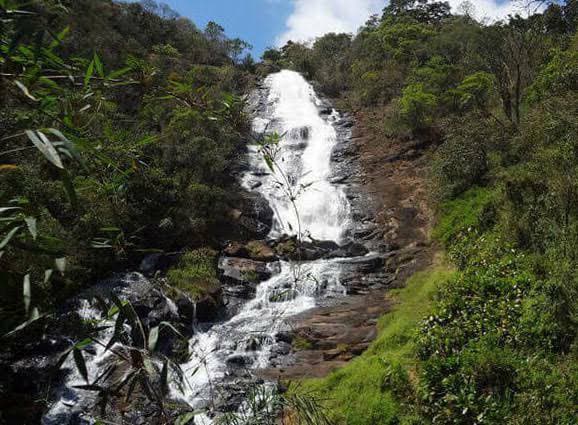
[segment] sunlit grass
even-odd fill
[[[453,271],[446,265],[441,263],[425,271],[414,274],[409,280],[406,287],[400,290],[392,291],[391,296],[395,303],[393,310],[382,317],[378,322],[379,335],[366,352],[344,367],[334,372],[325,378],[305,381],[301,390],[313,391],[323,398],[333,420],[340,424],[355,425],[380,425],[404,423],[410,413],[398,403],[395,394],[414,384],[416,360],[414,354],[413,337],[420,322],[432,308],[432,297],[438,285],[446,281],[453,275]]]

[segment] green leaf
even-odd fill
[[[19,210],[22,208],[18,207],[3,207],[1,208],[0,209],[0,214],[1,214],[7,211],[15,210]]]
[[[123,327],[125,320],[124,314],[120,311],[115,322],[114,332],[105,349],[107,352],[120,338],[120,336],[123,330]]]
[[[48,283],[49,282],[51,278],[53,273],[53,269],[47,269],[46,271],[45,269],[44,280],[44,284]]]
[[[70,31],[70,27],[65,27],[59,34],[55,36],[53,41],[49,44],[49,49],[52,50],[61,44],[61,43]]]
[[[84,340],[77,342],[74,346],[75,349],[81,350],[92,344],[93,342],[92,338],[85,338]]]
[[[104,78],[104,69],[103,64],[98,55],[95,52],[93,59],[95,66],[96,70],[98,74],[101,78]]]
[[[61,175],[63,184],[72,206],[76,210],[78,207],[78,199],[75,187],[72,179],[70,173],[66,170],[62,170]]]
[[[32,217],[27,217],[24,219],[28,228],[28,229],[34,240],[36,240],[37,236],[37,222],[36,218]]]
[[[195,416],[197,416],[198,412],[190,412],[179,416],[175,421],[175,425],[187,425],[191,424],[191,421],[193,421]]]
[[[157,326],[151,329],[149,333],[148,344],[148,348],[150,352],[154,352],[155,349],[158,341],[159,335],[159,327]]]
[[[87,383],[89,382],[88,371],[86,365],[86,363],[81,351],[77,348],[73,348],[73,355],[76,366],[79,372],[84,379]]]
[[[58,168],[63,169],[64,167],[60,157],[58,153],[54,147],[42,132],[38,131],[26,130],[25,132],[29,139],[44,156],[53,164]]]
[[[14,227],[5,237],[0,243],[0,249],[2,249],[6,247],[10,241],[18,232],[21,228],[21,226],[16,226],[18,227]]]
[[[87,87],[90,81],[90,80],[94,74],[95,63],[94,58],[90,63],[86,71],[84,79],[84,86]]]
[[[107,76],[107,79],[115,79],[120,77],[131,71],[131,69],[130,67],[126,67],[112,72]]]
[[[24,84],[19,81],[15,81],[15,85],[22,91],[25,96],[34,101],[38,102],[39,100],[31,94],[29,90]]]
[[[26,317],[28,317],[31,301],[31,289],[30,274],[26,274],[24,278],[23,283],[23,300],[25,308]]]

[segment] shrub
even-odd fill
[[[423,83],[414,83],[405,87],[399,104],[402,119],[404,119],[411,128],[415,130],[422,130],[427,128],[432,125],[438,103],[438,98],[433,94],[426,91],[424,87]]]

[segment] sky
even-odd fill
[[[181,15],[190,18],[199,28],[204,28],[207,23],[212,20],[224,27],[228,36],[234,38],[238,37],[248,42],[254,46],[252,53],[255,58],[259,58],[264,50],[270,46],[275,47],[282,46],[287,40],[300,41],[309,41],[328,32],[344,32],[355,33],[358,28],[365,23],[371,14],[380,13],[387,3],[387,0],[159,0],[168,4]],[[488,18],[495,21],[519,10],[514,0],[468,0],[474,6],[475,16],[479,19]],[[448,0],[453,9],[457,9],[464,0]]]

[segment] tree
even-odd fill
[[[426,91],[423,83],[415,83],[407,86],[403,91],[403,95],[400,100],[400,110],[402,118],[406,121],[411,128],[415,130],[422,130],[428,127],[432,124],[438,102],[438,98],[433,94]]]

